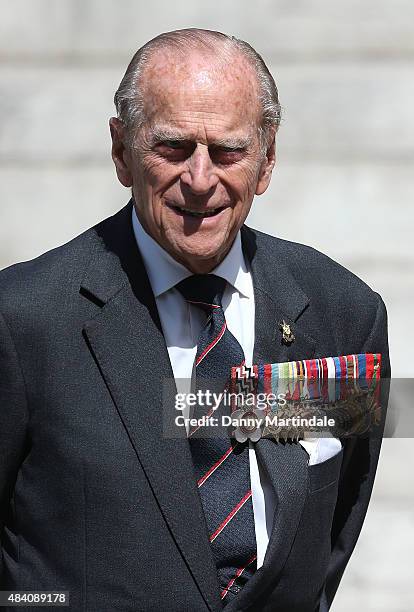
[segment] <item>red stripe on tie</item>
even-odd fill
[[[223,530],[239,511],[252,495],[252,491],[250,489],[235,507],[219,526],[216,530],[210,537],[210,542],[213,542],[216,538]]]
[[[187,300],[189,303],[194,304],[199,304],[207,306],[215,309],[220,308],[220,306],[215,304],[206,303],[201,301]]]
[[[197,425],[190,429],[189,430],[188,437],[192,436],[194,433],[202,427],[202,425]],[[207,419],[215,412],[216,408],[212,407],[209,412],[205,415],[206,419]]]
[[[198,487],[201,487],[211,475],[227,458],[231,453],[233,451],[233,447],[231,445],[230,447],[222,457],[207,471],[205,475],[200,478],[197,483]]]
[[[196,363],[196,367],[208,353],[219,341],[224,334],[227,326],[225,321],[218,335],[202,352],[197,359]]]
[[[257,555],[255,554],[245,565],[237,570],[234,577],[230,580],[226,587],[225,587],[221,593],[221,599],[224,599],[228,592],[229,591],[236,580],[243,572],[247,567],[257,559]]]

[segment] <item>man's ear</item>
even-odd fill
[[[261,167],[259,173],[258,180],[255,193],[259,195],[263,194],[267,189],[270,183],[272,172],[276,161],[275,144],[276,130],[272,127],[269,134],[268,139],[268,144],[265,156],[262,162]]]
[[[113,116],[109,121],[110,130],[112,141],[111,155],[115,165],[117,176],[122,185],[126,187],[132,187],[132,175],[130,171],[129,154],[125,146],[125,127],[121,120]]]

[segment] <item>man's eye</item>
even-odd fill
[[[180,162],[185,160],[193,153],[194,147],[191,143],[181,140],[164,140],[156,145],[155,149],[161,156],[170,161],[175,162]]]
[[[241,148],[223,147],[218,147],[211,152],[212,159],[219,163],[232,163],[240,160],[244,157],[245,149]]]
[[[174,140],[166,140],[168,141],[164,141],[160,144],[162,145],[172,149],[178,149],[183,148],[183,143],[182,141]]]
[[[230,153],[235,152],[235,153],[239,152],[243,150],[242,148],[226,147],[222,147],[217,150],[227,153]]]

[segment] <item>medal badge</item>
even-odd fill
[[[250,440],[256,442],[262,437],[270,437],[277,441],[297,441],[306,437],[331,436],[342,438],[364,435],[381,420],[380,394],[380,377],[381,355],[369,353],[269,364],[259,364],[251,367],[241,366],[232,368],[231,379],[231,390],[237,400],[233,405],[233,415],[240,420],[241,425],[236,428],[233,435],[240,441]],[[290,329],[285,334],[291,334]]]
[[[280,323],[279,324],[279,328],[282,334],[282,342],[287,345],[289,346],[290,345],[295,341],[295,337],[291,329],[291,326],[284,320]]]

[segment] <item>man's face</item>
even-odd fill
[[[242,57],[236,56],[230,66],[193,53],[185,60],[176,54],[159,51],[151,60],[143,75],[145,123],[136,133],[131,147],[126,147],[124,128],[119,120],[111,118],[112,152],[119,179],[123,185],[132,187],[137,215],[145,230],[173,257],[195,273],[208,273],[225,257],[250,209],[254,195],[263,193],[268,186],[274,162],[274,146],[270,146],[266,155],[261,152],[258,134],[260,115],[256,78],[252,69]]]

